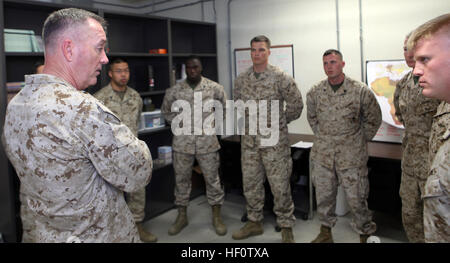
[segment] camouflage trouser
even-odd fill
[[[31,217],[29,208],[28,207],[22,204],[20,208],[21,210],[21,218],[23,234],[22,235],[22,243],[36,243],[35,236],[36,227],[34,221],[35,220]]]
[[[434,187],[441,189],[442,191],[441,195],[437,196],[424,197],[424,222],[425,242],[430,243],[450,243],[450,199],[449,194],[444,187],[439,181],[435,181]],[[433,187],[432,185],[428,185],[428,181],[426,187]]]
[[[290,154],[290,148],[283,146],[277,146],[266,148],[252,148],[242,147],[241,156],[243,179],[243,187],[244,193],[247,203],[247,216],[250,221],[263,221],[263,210],[265,198],[264,182],[266,177],[268,181],[274,198],[274,206],[273,210],[277,217],[277,224],[281,227],[293,227],[296,219],[294,215],[294,205],[292,199],[290,184],[290,179],[292,171],[292,160]]]
[[[310,162],[311,178],[316,190],[317,209],[320,220],[323,226],[334,227],[337,221],[336,214],[336,200],[338,185],[342,185],[346,195],[346,199],[353,215],[351,226],[357,233],[370,235],[376,231],[376,225],[372,220],[372,212],[368,209],[367,200],[369,192],[369,184],[367,166],[353,168],[342,170],[329,169],[312,160]]]
[[[127,204],[131,212],[136,223],[142,222],[144,220],[145,214],[146,189],[144,187],[135,192],[130,193],[126,193],[126,198]]]
[[[175,205],[180,206],[188,206],[192,184],[192,171],[194,160],[197,159],[203,174],[205,180],[207,200],[210,205],[222,205],[224,200],[224,192],[222,188],[218,171],[220,163],[219,158],[219,153],[217,152],[202,154],[196,154],[196,155],[177,152],[173,152],[173,165],[175,172],[175,178],[176,182],[175,189]]]
[[[400,194],[402,201],[402,217],[403,225],[409,241],[415,243],[424,243],[424,233],[423,206],[423,202],[421,198],[422,193],[424,192],[424,188],[426,181],[409,175],[403,172],[401,177]]]

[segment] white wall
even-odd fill
[[[249,42],[252,37],[261,34],[268,36],[274,45],[287,44],[294,44],[294,56],[295,78],[305,101],[307,92],[313,84],[325,78],[322,66],[322,55],[325,50],[331,48],[337,48],[336,0],[232,0],[230,5],[231,21],[231,49],[249,47]],[[347,75],[356,79],[364,81],[365,60],[394,59],[404,59],[402,51],[404,36],[419,25],[432,18],[442,14],[450,12],[450,1],[434,0],[361,0],[362,19],[363,61],[363,70],[361,65],[359,0],[338,0],[340,49],[343,53],[346,64],[344,70]],[[231,84],[229,70],[229,55],[227,10],[228,0],[215,0],[216,14],[205,15],[207,21],[213,21],[215,16],[217,27],[217,34],[219,70],[219,82],[227,89],[230,96]],[[178,9],[163,13],[167,16],[200,20],[198,10],[201,8],[197,5],[183,10]],[[306,119],[306,107],[300,118],[289,125],[290,132],[297,133],[312,133]]]
[[[339,34],[339,46],[346,62],[344,70],[347,75],[365,82],[365,60],[403,59],[402,49],[404,36],[419,25],[432,18],[450,11],[450,1],[432,0],[338,0],[339,23],[336,19],[336,0],[230,0],[216,0],[203,3],[203,12],[200,4],[154,13],[154,15],[217,23],[217,45],[219,82],[227,89],[227,94],[231,97],[232,83],[234,76],[230,77],[229,55],[231,50],[232,65],[234,64],[232,51],[236,48],[249,47],[249,42],[252,37],[261,34],[268,36],[274,45],[294,44],[294,58],[295,78],[306,104],[306,94],[312,85],[326,77],[322,67],[322,54],[326,49],[338,47],[337,39]],[[94,6],[112,10],[144,14],[157,10],[198,2],[198,0],[177,0],[158,5],[155,9],[149,8],[150,1],[96,0]],[[290,132],[312,134],[306,119],[306,106],[300,118],[289,125]],[[228,37],[228,3],[230,7],[231,44]],[[362,27],[360,27],[360,1],[361,5]],[[360,36],[362,37],[362,58],[361,53]],[[127,9],[122,6],[132,6]],[[230,70],[234,73],[234,68]]]
[[[295,79],[305,101],[307,89],[315,82],[323,77],[321,56],[324,50],[337,47],[336,33],[334,0],[308,1],[288,0],[274,1],[248,0],[246,1],[239,1],[231,3],[231,17],[232,49],[238,48],[249,47],[251,38],[257,35],[263,34],[271,39],[272,45],[294,44],[294,61]],[[306,109],[300,118],[289,125],[290,132],[301,133],[312,133],[306,119]],[[321,10],[321,16],[316,13],[311,10]]]

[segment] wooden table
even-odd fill
[[[368,151],[369,157],[384,158],[388,159],[401,160],[402,156],[402,149],[401,144],[384,142],[372,141],[368,143]],[[314,142],[315,135],[303,134],[299,134],[289,133],[288,137],[290,145],[292,145],[300,141],[309,142]],[[234,142],[240,142],[240,135],[234,135],[229,137],[224,138],[223,140]]]
[[[372,141],[368,143],[368,150],[369,158],[379,158],[400,161],[402,157],[402,149],[401,144],[382,142]],[[303,134],[296,134],[290,133],[288,138],[291,146],[296,143],[300,141],[307,142],[314,142],[315,135]],[[309,177],[309,207],[308,218],[311,219],[313,215],[313,188],[312,181]],[[236,143],[240,143],[240,136],[238,135],[227,137],[222,139],[222,140]],[[302,149],[308,152],[311,149]],[[296,149],[300,149],[302,148],[294,148]]]

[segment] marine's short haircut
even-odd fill
[[[418,41],[422,39],[427,38],[431,36],[442,29],[450,37],[450,13],[442,15],[428,21],[417,28],[413,32],[409,38],[407,44],[407,50],[413,50],[416,46]]]
[[[250,47],[253,43],[254,42],[265,42],[267,45],[269,49],[271,46],[271,42],[269,38],[263,35],[258,35],[251,39],[250,43]]]
[[[323,55],[323,57],[327,56],[331,54],[335,54],[339,56],[341,60],[343,60],[343,56],[341,52],[339,50],[333,49],[329,49],[325,51]]]
[[[198,60],[200,63],[201,66],[202,64],[202,62],[199,56],[195,55],[192,55],[188,56],[185,60],[185,64],[186,64],[190,61],[194,60]]]
[[[111,71],[112,65],[122,63],[127,63],[128,65],[128,61],[124,58],[114,58],[111,62],[110,60],[109,67],[109,71]]]
[[[62,9],[52,12],[47,18],[44,23],[42,34],[43,41],[45,46],[48,46],[52,44],[58,34],[67,29],[84,23],[90,18],[95,20],[100,23],[106,33],[107,28],[107,24],[106,20],[99,16],[91,12],[82,9],[74,8],[65,8],[67,9]]]

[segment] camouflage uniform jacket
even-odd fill
[[[126,126],[122,124],[116,116],[90,94],[77,90],[62,79],[49,75],[42,74],[26,76],[26,85],[18,95],[8,105],[2,139],[8,157],[15,168],[21,183],[21,198],[36,226],[34,235],[37,242],[65,242],[73,236],[84,242],[140,242],[136,227],[132,215],[125,202],[122,191],[130,192],[135,191],[148,183],[151,176],[152,162],[149,150],[145,142],[138,140]]]
[[[225,109],[226,97],[223,86],[207,78],[202,77],[200,82],[193,90],[185,80],[175,85],[167,90],[162,105],[161,110],[165,119],[170,123],[181,112],[171,112],[172,104],[177,100],[183,100],[189,103],[191,110],[191,135],[178,135],[173,137],[172,149],[177,152],[191,154],[204,154],[218,151],[220,149],[220,145],[216,135],[205,135],[202,128],[202,135],[194,135],[194,126],[201,128],[204,121],[211,118],[215,111],[207,112],[202,112],[202,117],[195,119],[194,116],[194,107],[200,107],[201,105],[194,105],[194,92],[201,95],[203,107],[207,103],[205,102],[216,100],[222,104],[223,109]]]
[[[429,170],[429,163],[423,160],[428,160],[429,137],[433,118],[440,101],[428,98],[422,95],[422,89],[419,85],[414,83],[412,71],[407,74],[397,83],[394,95],[394,104],[397,118],[402,122],[405,127],[405,132],[402,145],[403,150],[402,167],[402,171],[410,175],[420,179],[427,179]]]
[[[442,191],[437,183],[438,181],[448,194],[450,190],[449,155],[450,121],[450,104],[443,101],[439,106],[433,121],[430,139],[430,159],[431,171],[425,189],[425,196],[437,196],[436,190],[442,192]]]
[[[257,134],[249,134],[249,119],[256,120],[262,114],[266,114],[268,127],[270,126],[271,120],[271,106],[272,102],[278,100],[279,106],[278,110],[279,114],[279,139],[273,147],[280,145],[284,145],[289,148],[288,137],[288,129],[287,124],[300,117],[303,107],[302,97],[294,79],[288,75],[279,68],[275,66],[268,64],[264,72],[260,73],[259,79],[255,77],[253,67],[249,67],[246,71],[240,74],[236,79],[234,83],[234,98],[235,104],[239,99],[246,103],[253,100],[259,105],[261,101],[267,101],[267,112],[260,112],[258,105],[256,115],[246,109],[245,116],[245,134],[242,138],[241,145],[244,147],[257,148],[264,148],[265,146],[261,144],[261,139],[267,139],[271,135],[264,135],[260,133],[260,129],[257,127]]]
[[[326,79],[313,86],[307,94],[307,119],[315,135],[315,140],[311,152],[311,158],[315,161],[328,168],[333,169],[334,166],[340,170],[363,166],[367,164],[368,159],[367,142],[372,139],[381,124],[381,112],[380,107],[374,95],[365,84],[350,78],[346,76],[342,85],[335,93]]]
[[[429,144],[429,156],[430,166],[434,158],[434,157],[442,144],[444,143],[445,139],[444,135],[449,132],[450,114],[450,104],[442,101],[439,105],[437,109],[436,113],[433,117],[433,123],[431,129]]]
[[[137,134],[140,116],[142,111],[143,103],[142,99],[138,92],[131,88],[127,86],[123,99],[113,90],[111,84],[109,84],[100,90],[93,95],[99,100],[106,106],[132,131],[135,136],[137,136]]]
[[[450,129],[447,129],[445,136],[445,140],[439,149],[431,165],[430,174],[426,183],[424,196],[429,197],[435,197],[450,193],[450,136]],[[450,210],[448,203],[446,204],[443,203],[442,206],[447,205],[447,211]]]

